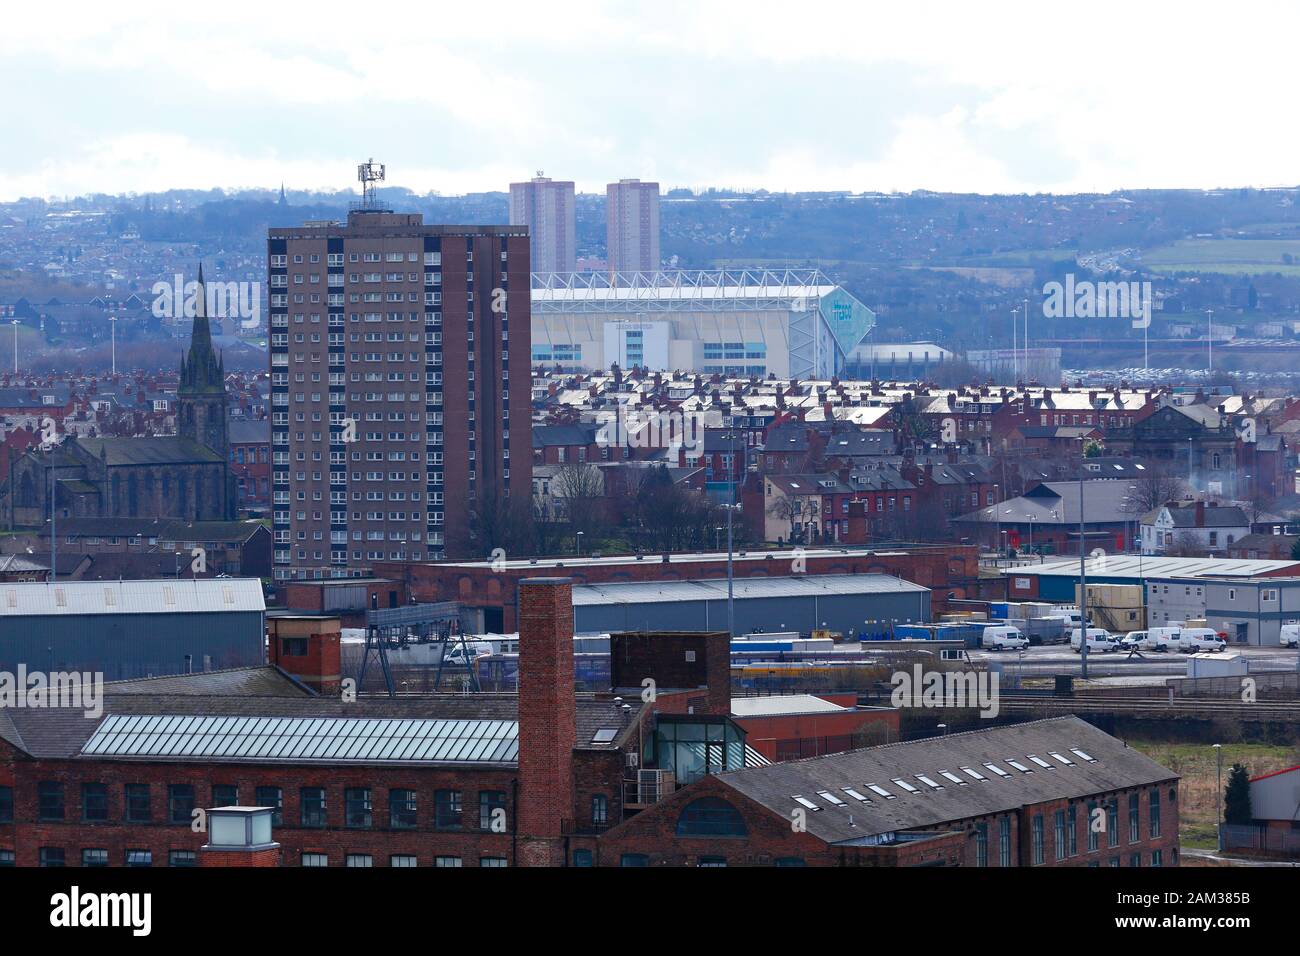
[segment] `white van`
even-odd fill
[[[1029,647],[1029,641],[1021,633],[1018,628],[1011,626],[991,626],[984,629],[981,640],[981,648],[997,651],[1002,650],[1019,650]]]
[[[1121,650],[1134,649],[1145,649],[1147,646],[1148,632],[1144,630],[1127,632],[1119,642]]]
[[[1178,650],[1184,653],[1215,652],[1226,650],[1226,642],[1211,628],[1192,627],[1181,629],[1178,645]]]
[[[458,639],[450,638],[444,648],[443,663],[459,666],[465,666],[478,657],[493,654],[492,645],[486,641],[465,640],[464,646]],[[468,650],[468,660],[464,653]]]
[[[1088,649],[1089,653],[1097,652],[1108,653],[1119,649],[1120,645],[1118,640],[1103,628],[1089,627],[1087,633]],[[1077,628],[1071,632],[1070,644],[1075,653],[1081,653],[1081,630]]]
[[[1300,647],[1300,624],[1294,623],[1289,623],[1281,626],[1280,633],[1280,643],[1282,647],[1293,648]]]
[[[1162,626],[1149,628],[1144,639],[1139,645],[1141,649],[1167,652],[1177,648],[1181,634],[1182,628],[1177,626]]]

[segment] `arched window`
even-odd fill
[[[741,814],[729,802],[717,797],[703,797],[688,804],[679,815],[676,826],[676,836],[747,836],[747,828]]]

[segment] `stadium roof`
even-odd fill
[[[637,273],[533,273],[532,279],[531,305],[534,312],[570,312],[574,311],[643,313],[649,311],[753,310],[776,309],[798,311],[811,310],[819,299],[840,288],[817,269],[773,271],[684,271]]]
[[[111,614],[160,614],[225,611],[266,611],[261,584],[257,579],[215,578],[211,579],[167,579],[136,581],[95,581],[17,582],[0,584],[0,620],[8,617],[69,616]]]
[[[818,597],[893,593],[926,593],[928,588],[885,574],[847,574],[741,579],[733,580],[734,600],[799,597]],[[725,580],[697,580],[693,581],[642,582],[576,585],[572,590],[574,607],[614,604],[646,604],[674,602],[727,600],[727,584]]]

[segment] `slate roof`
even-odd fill
[[[222,456],[215,451],[193,440],[172,436],[165,437],[137,438],[81,438],[75,440],[88,453],[99,459],[105,455],[109,466],[133,465],[223,462]]]
[[[1203,524],[1197,525],[1197,508],[1193,505],[1167,508],[1175,528],[1228,528],[1249,527],[1250,523],[1243,510],[1238,506],[1205,506]]]
[[[230,444],[253,444],[258,443],[269,444],[271,435],[270,420],[231,419],[228,424],[228,435]]]
[[[938,827],[972,817],[1018,810],[1024,806],[1177,780],[1179,775],[1077,717],[1070,716],[895,744],[723,773],[717,779],[787,820],[801,805],[793,798],[800,795],[820,808],[806,812],[807,831],[828,843],[850,843],[893,832]],[[869,790],[873,784],[884,788],[895,796],[890,800]],[[828,790],[844,804],[839,807],[817,793]],[[960,770],[969,766],[986,778],[980,781]],[[984,766],[994,762],[1008,775],[1002,777]],[[1007,760],[1016,760],[1033,772],[1016,771]],[[1029,759],[1033,754],[1055,768],[1045,769]],[[941,786],[937,790],[917,778],[920,773]],[[941,775],[946,770],[965,781],[961,785]],[[845,793],[847,787],[869,799],[865,802]],[[916,789],[911,793],[893,780],[903,779]],[[1070,762],[1069,766],[1050,754],[1057,753]],[[1073,751],[1084,751],[1093,761],[1086,760]]]
[[[586,446],[595,443],[598,428],[593,425],[534,425],[532,429],[532,448],[576,446]]]

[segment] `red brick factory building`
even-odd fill
[[[0,710],[0,866],[197,865],[222,859],[202,850],[207,836],[190,829],[195,808],[272,807],[275,863],[282,866],[1114,865],[1156,866],[1177,864],[1178,776],[1075,717],[1059,718],[773,764],[748,743],[743,725],[732,717],[725,632],[615,634],[610,692],[578,695],[573,688],[571,581],[541,577],[520,582],[520,693],[371,697],[323,696],[337,681],[331,651],[309,646],[337,633],[304,617],[277,631],[276,665],[109,684],[99,716],[68,708]],[[1087,824],[1099,812],[1109,825],[1098,835]],[[657,692],[641,699],[647,679]]]

